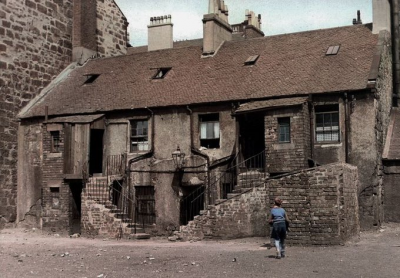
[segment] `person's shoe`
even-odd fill
[[[280,252],[277,252],[277,254],[275,258],[277,259],[281,259],[281,255]]]
[[[281,254],[281,258],[284,258],[285,257],[285,253],[283,251]]]

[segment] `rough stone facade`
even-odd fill
[[[267,169],[269,173],[277,173],[288,172],[300,169],[307,168],[308,164],[307,160],[310,156],[310,140],[309,115],[308,104],[304,103],[303,105],[267,112],[265,118],[265,138]],[[279,131],[278,118],[290,118],[290,142],[279,142]]]
[[[283,206],[286,210],[291,221],[290,232],[288,238],[290,244],[308,245],[313,244],[320,245],[339,244],[358,234],[359,230],[358,205],[358,172],[356,167],[346,164],[339,163],[302,171],[280,178],[266,180],[264,185],[253,189],[215,206],[210,206],[186,226],[182,226],[180,231],[175,234],[185,239],[223,239],[254,236],[265,236],[269,234],[269,226],[267,222],[269,210],[276,196],[280,196],[284,201]]]
[[[0,146],[1,156],[0,165],[1,169],[0,178],[0,220],[5,223],[14,222],[16,218],[17,176],[17,134],[18,124],[15,118],[19,110],[23,107],[58,75],[72,60],[73,42],[72,35],[74,27],[74,5],[77,1],[67,0],[62,1],[54,0],[25,0],[1,0],[0,5]],[[96,42],[96,52],[101,56],[109,56],[120,55],[126,53],[127,35],[126,31],[127,21],[113,0],[98,0],[93,20],[98,25],[98,31],[95,25],[93,36]]]

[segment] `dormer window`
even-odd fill
[[[100,75],[101,74],[88,74],[87,76],[86,74],[87,80],[83,83],[86,84],[90,84],[94,82]]]
[[[335,45],[337,46],[329,46],[329,47],[326,53],[326,56],[333,55],[337,55],[338,52],[340,48],[340,45]]]
[[[166,75],[171,69],[170,67],[168,68],[161,68],[157,69],[157,73],[153,76],[153,79],[163,79]]]
[[[250,56],[245,62],[244,65],[246,66],[250,65],[254,65],[257,61],[259,57],[259,55],[252,55],[254,56]]]

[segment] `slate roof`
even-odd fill
[[[378,35],[372,34],[368,25],[351,26],[281,35],[238,41],[225,42],[214,57],[201,58],[202,48],[198,46],[170,49],[92,60],[68,73],[66,77],[33,101],[30,106],[18,115],[22,118],[44,115],[45,106],[49,106],[49,115],[61,115],[91,113],[102,113],[107,111],[153,107],[159,107],[198,104],[215,102],[252,100],[294,95],[298,96],[316,93],[366,89],[373,58],[378,41]],[[164,79],[151,80],[160,67],[172,67]],[[325,56],[328,47],[334,45],[341,45],[338,55]],[[245,67],[244,62],[252,55],[260,55],[255,65]],[[92,84],[83,85],[89,74],[101,74]]]
[[[56,117],[48,120],[47,123],[91,123],[96,120],[104,116],[104,114],[97,114],[93,115],[79,115],[60,117]]]
[[[254,101],[243,104],[241,104],[235,112],[237,114],[244,113],[252,111],[257,111],[269,108],[285,107],[289,106],[298,105],[305,103],[307,101],[307,97],[291,97],[293,98],[288,98],[274,99],[258,101]]]

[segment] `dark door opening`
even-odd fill
[[[264,114],[258,113],[249,113],[251,114],[246,114],[239,118],[240,132],[240,142],[243,160],[248,160],[246,164],[246,168],[264,168],[265,161],[265,157],[254,157],[258,154],[265,150]]]
[[[205,186],[200,186],[198,187],[182,187],[183,198],[181,199],[180,206],[180,225],[186,225],[190,221],[194,219],[194,216],[199,215],[200,211],[204,209],[204,200]]]
[[[83,184],[79,181],[75,181],[77,182],[71,182],[69,185],[71,194],[70,197],[70,234],[81,233],[81,196]]]
[[[136,221],[138,224],[149,225],[154,224],[156,220],[155,217],[155,192],[153,186],[135,186],[135,194],[137,205],[136,210],[137,208],[137,216]]]
[[[95,173],[102,173],[103,153],[103,138],[104,130],[100,129],[91,129],[90,134],[90,146],[89,167],[89,174],[92,175]]]

